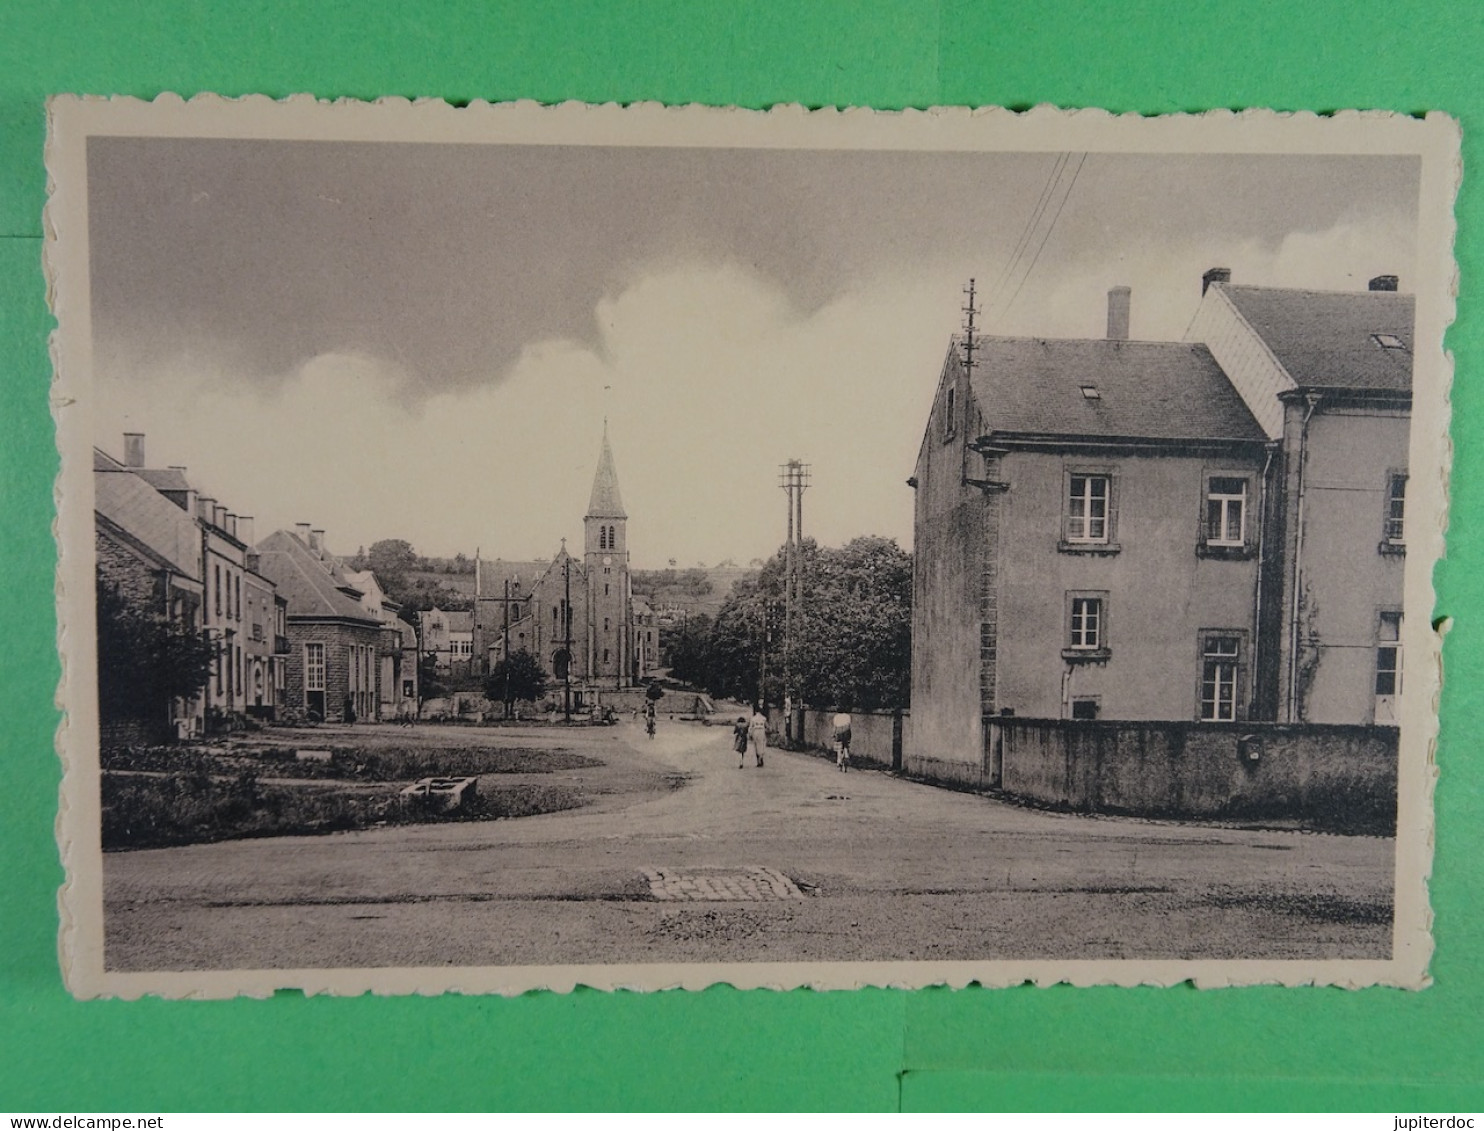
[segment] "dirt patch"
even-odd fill
[[[106,771],[197,773],[237,775],[248,771],[266,778],[293,778],[307,780],[352,780],[372,782],[405,782],[428,776],[551,773],[602,766],[602,761],[561,747],[542,749],[521,745],[419,745],[387,742],[346,745],[234,743],[221,746],[121,748],[103,751],[102,768]],[[299,760],[296,752],[300,747],[328,753],[326,760]]]
[[[733,941],[751,938],[767,929],[769,918],[749,909],[724,908],[701,911],[684,911],[666,915],[646,932],[652,940],[681,941]]]
[[[1349,924],[1390,925],[1395,917],[1392,902],[1386,899],[1365,900],[1324,893],[1221,893],[1204,901],[1216,907],[1261,910],[1328,923]]]
[[[544,784],[525,784],[484,789],[455,812],[439,813],[402,796],[397,784],[369,787],[357,784],[338,789],[333,782],[315,783],[315,788],[261,783],[251,771],[227,778],[199,771],[170,773],[104,773],[102,781],[102,846],[107,850],[169,846],[258,837],[321,834],[383,825],[484,820],[526,816],[575,808],[584,802],[575,790]]]

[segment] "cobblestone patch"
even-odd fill
[[[665,869],[642,869],[652,898],[665,901],[752,902],[804,899],[804,894],[790,878],[775,869],[753,866],[739,872],[712,870],[681,872]]]

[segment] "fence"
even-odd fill
[[[1391,835],[1395,831],[1397,796],[1397,730],[1381,727],[1177,722],[1098,722],[997,718],[986,721],[984,776],[1006,794],[1076,811],[1186,818],[1293,821],[1306,827],[1340,832]]]
[[[904,721],[909,713],[905,711],[856,711],[851,711],[851,761],[856,764],[864,763],[887,769],[901,769],[902,762]],[[802,734],[796,738],[795,745],[816,753],[832,754],[833,727],[831,722],[836,711],[804,709],[795,712],[797,718],[802,716]],[[781,742],[786,732],[782,708],[769,707],[769,731]]]

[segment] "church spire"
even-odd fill
[[[605,419],[601,450],[586,518],[600,518],[627,519],[621,499],[616,471],[607,432],[607,424]]]

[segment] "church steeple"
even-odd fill
[[[605,419],[602,443],[587,514],[584,519],[584,570],[587,585],[588,629],[587,671],[595,678],[615,687],[628,686],[634,678],[632,623],[626,520]]]
[[[627,516],[622,503],[615,466],[607,432],[607,425],[605,420],[600,456],[592,489],[586,518],[625,519]]]

